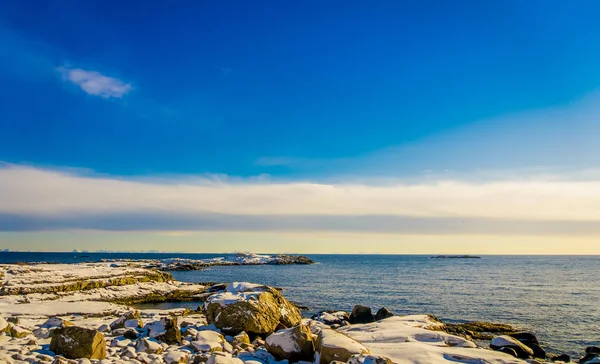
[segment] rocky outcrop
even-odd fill
[[[106,356],[106,344],[103,334],[95,330],[74,326],[59,328],[53,331],[52,339],[50,345],[50,350],[59,355],[72,359],[84,358],[93,359],[104,359]]]
[[[244,331],[250,334],[270,334],[279,327],[289,328],[300,324],[301,320],[300,311],[291,303],[285,299],[277,289],[267,286],[236,282],[227,286],[227,291],[211,295],[206,301],[205,310],[208,323],[213,324],[225,333],[234,335]]]
[[[526,359],[533,357],[534,353],[532,349],[522,343],[518,340],[510,336],[503,335],[494,338],[490,343],[490,348],[494,350],[500,351],[504,348],[508,348],[512,349],[515,353],[517,358]]]
[[[384,307],[383,307],[379,309],[375,315],[375,321],[377,321],[385,319],[394,316],[392,312],[388,309]]]
[[[429,329],[443,331],[447,333],[464,337],[468,339],[487,340],[491,340],[498,335],[507,335],[519,332],[516,328],[511,325],[497,323],[477,321],[457,324],[451,323],[444,323],[438,319],[440,325],[428,327]]]
[[[334,361],[339,361],[346,362],[354,355],[369,354],[369,350],[359,342],[343,334],[337,332],[331,329],[325,329],[320,332],[316,342],[315,349],[318,356],[318,364],[328,364]]]
[[[278,331],[270,335],[266,340],[266,349],[278,360],[282,360],[286,359],[291,362],[304,361],[309,361],[313,360],[315,349],[314,342],[314,338],[309,327],[305,325],[300,325],[292,328]]]
[[[585,351],[586,353],[579,361],[580,364],[593,364],[600,363],[600,347],[592,346],[591,347],[587,347]]]
[[[370,323],[374,321],[374,317],[371,311],[371,308],[364,306],[360,305],[356,305],[353,309],[348,321],[352,324],[359,324]]]

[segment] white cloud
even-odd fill
[[[132,90],[132,86],[116,78],[105,76],[96,71],[92,71],[75,68],[71,68],[59,67],[58,70],[62,75],[64,80],[66,80],[78,86],[88,94],[98,96],[105,98],[120,98]]]
[[[19,166],[9,165],[0,169],[0,214],[27,216],[88,215],[113,215],[137,213],[167,216],[193,217],[203,215],[248,216],[252,219],[277,216],[288,222],[295,216],[311,219],[327,215],[330,221],[345,216],[350,224],[358,216],[372,216],[367,220],[379,225],[379,216],[425,219],[500,219],[506,228],[512,221],[538,222],[543,221],[600,222],[600,180],[573,181],[565,180],[523,180],[475,182],[456,180],[444,180],[407,184],[399,182],[385,185],[305,183],[279,183],[264,181],[238,181],[201,179],[139,180],[127,180],[105,177],[95,177]],[[335,225],[343,227],[344,221],[335,220]]]

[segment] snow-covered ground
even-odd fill
[[[204,292],[206,287],[173,281],[168,274],[143,268],[130,262],[105,262],[73,265],[55,264],[21,265],[1,265],[0,320],[0,363],[90,363],[86,360],[72,361],[59,361],[49,349],[51,329],[63,325],[64,320],[75,326],[97,330],[104,334],[107,358],[97,363],[148,363],[267,364],[287,364],[287,360],[279,361],[266,349],[264,341],[244,342],[236,337],[225,336],[213,325],[208,325],[203,312],[188,313],[181,310],[143,310],[138,317],[132,317],[131,307],[113,302],[139,297],[167,295],[183,291],[194,295]],[[328,350],[345,350],[361,352],[365,347],[371,354],[387,357],[394,363],[433,364],[463,363],[468,364],[497,364],[526,363],[507,354],[480,348],[471,341],[439,331],[427,329],[440,324],[427,316],[392,317],[369,324],[343,326],[335,330],[319,321],[303,320],[315,337],[321,337],[321,345],[329,345]],[[207,301],[228,304],[254,299],[246,291],[259,292],[263,286],[244,282],[229,284],[225,291],[216,293]],[[177,314],[182,338],[178,344],[159,341],[168,329],[167,320]],[[271,338],[270,343],[276,342],[279,347],[297,349],[298,343],[279,342],[290,336],[287,331],[281,331],[277,339]],[[348,362],[354,364],[376,364],[375,359],[364,353]],[[89,289],[85,282],[96,282]],[[320,355],[317,351],[315,361],[319,361]],[[117,327],[116,322],[121,322],[124,327]],[[341,316],[333,313],[331,318]],[[321,330],[328,330],[319,336]]]

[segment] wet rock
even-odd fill
[[[490,343],[490,348],[499,352],[501,348],[506,347],[513,349],[516,353],[518,358],[525,359],[531,358],[534,354],[533,350],[516,339],[510,336],[506,335],[502,335],[494,338]]]
[[[270,353],[278,360],[282,360],[286,359],[292,362],[301,361],[309,361],[313,360],[315,349],[313,336],[309,327],[305,325],[300,325],[293,328],[279,331],[278,331],[270,335],[266,340],[266,350]]]
[[[328,364],[335,360],[346,362],[354,355],[359,354],[369,354],[369,350],[364,346],[355,340],[343,334],[337,332],[331,329],[323,329],[318,336],[315,347],[319,360],[318,364]]]
[[[509,347],[502,347],[497,350],[497,351],[505,353],[510,355],[516,358],[518,358],[518,354],[517,353],[513,348]]]
[[[384,307],[381,307],[377,312],[375,316],[375,320],[377,321],[381,320],[394,316],[392,312],[388,309]]]
[[[600,363],[600,347],[592,346],[591,347],[587,347],[585,351],[586,353],[585,357],[580,358],[579,363],[582,364],[592,364]]]
[[[50,346],[50,350],[60,355],[73,359],[79,358],[98,359],[104,359],[106,356],[106,345],[103,334],[96,330],[73,326],[59,328],[54,330]]]
[[[361,324],[374,322],[374,318],[371,311],[371,308],[364,306],[360,305],[356,305],[353,309],[348,321],[352,324]]]
[[[559,354],[561,355],[553,354],[547,354],[547,358],[553,361],[558,362],[570,363],[571,362],[571,358],[569,355],[565,354]]]
[[[540,346],[540,342],[534,334],[525,332],[521,332],[517,333],[512,333],[508,335],[516,339],[525,345],[533,350],[533,357],[535,358],[546,359],[546,353],[544,349]]]

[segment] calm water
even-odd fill
[[[482,320],[512,323],[534,332],[551,351],[560,351],[579,355],[587,345],[600,345],[600,257],[568,256],[485,256],[481,259],[430,259],[425,256],[378,255],[311,255],[318,264],[307,266],[254,266],[214,267],[203,271],[173,272],[175,279],[191,282],[208,281],[226,282],[242,280],[272,285],[284,288],[286,297],[311,308],[311,312],[327,309],[351,310],[354,304],[369,305],[375,310],[384,305],[397,314],[411,314],[432,313],[446,320],[461,321]],[[204,258],[224,255],[188,254],[90,254],[86,257],[70,253],[0,253],[0,262],[30,261],[78,262],[106,258],[159,258],[177,256],[192,258]]]

